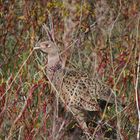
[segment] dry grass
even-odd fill
[[[82,131],[70,112],[66,112],[64,105],[60,104],[55,92],[51,88],[51,83],[44,70],[47,63],[46,58],[44,61],[44,54],[38,52],[34,52],[33,48],[39,40],[46,39],[46,31],[41,27],[45,24],[51,31],[51,36],[58,46],[64,61],[64,65],[85,71],[91,75],[95,75],[99,77],[112,88],[124,106],[122,107],[114,103],[114,105],[106,105],[102,102],[100,103],[103,109],[103,113],[93,112],[85,112],[86,116],[86,120],[92,132],[95,139],[106,139],[104,138],[126,140],[139,138],[139,123],[140,118],[139,111],[140,104],[139,103],[140,98],[139,94],[140,84],[139,71],[140,35],[139,31],[140,25],[139,21],[140,17],[139,8],[140,10],[140,4],[138,0],[134,1],[117,1],[113,2],[104,0],[95,2],[91,1],[88,2],[83,0],[71,3],[52,0],[29,2],[21,1],[6,1],[0,2],[0,26],[1,30],[0,37],[1,46],[0,53],[0,139],[33,140],[31,139],[43,140],[82,140],[86,139]]]

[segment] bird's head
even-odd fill
[[[43,41],[45,42],[41,42],[38,47],[33,48],[36,50],[41,50],[43,52],[48,54],[49,55],[54,55],[58,53],[58,49],[54,43],[50,41]]]

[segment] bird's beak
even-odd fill
[[[34,50],[36,50],[40,49],[40,47],[34,47]]]

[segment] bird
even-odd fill
[[[72,112],[73,116],[74,116],[81,127],[85,132],[89,132],[89,129],[84,119],[84,115],[83,110],[90,111],[100,111],[100,107],[98,103],[98,99],[106,101],[109,103],[114,103],[116,97],[112,89],[107,85],[103,83],[100,79],[96,77],[92,77],[87,73],[82,71],[78,71],[74,69],[64,67],[63,64],[62,60],[60,57],[60,55],[58,47],[53,41],[44,41],[40,43],[39,42],[39,46],[34,48],[36,50],[41,50],[42,52],[47,54],[47,59],[48,61],[46,70],[47,76],[51,82],[54,88],[58,91],[58,95],[62,101],[68,111]]]

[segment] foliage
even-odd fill
[[[49,27],[51,27],[51,21],[53,24],[54,34],[56,42],[60,46],[60,50],[64,51],[66,46],[65,41],[69,45],[77,40],[72,46],[70,51],[66,52],[67,58],[67,66],[88,71],[92,76],[95,72],[105,82],[114,89],[118,97],[125,106],[120,112],[119,118],[120,124],[119,123],[120,128],[119,132],[124,140],[127,140],[136,137],[137,126],[138,122],[137,113],[135,102],[135,83],[136,79],[140,38],[139,28],[140,26],[139,22],[140,16],[139,10],[140,8],[140,4],[138,0],[134,1],[127,0],[123,1],[112,1],[108,0],[98,1],[90,0],[86,1],[82,0],[75,1],[74,6],[68,7],[64,1],[50,0],[37,0],[33,1],[19,0],[1,0],[0,5],[0,61],[0,139],[6,139],[7,137],[13,139],[52,139],[53,128],[58,134],[57,139],[67,139],[70,137],[76,137],[72,131],[77,130],[82,140],[82,135],[70,113],[67,113],[69,117],[64,117],[66,113],[64,107],[60,106],[59,114],[55,121],[55,127],[54,124],[54,118],[53,118],[56,107],[54,93],[51,91],[49,83],[42,70],[43,64],[42,65],[43,58],[41,53],[34,52],[33,48],[40,39],[46,39],[45,33],[42,29],[42,25],[45,24]],[[116,111],[114,106],[112,106],[107,108],[101,129],[97,130],[95,126],[94,127],[96,135],[104,135],[106,131],[117,129],[115,124],[113,122],[116,117]],[[70,17],[73,18],[76,23],[74,27],[72,36],[68,33],[65,38],[66,27],[65,23]],[[95,65],[95,59],[97,62]]]

